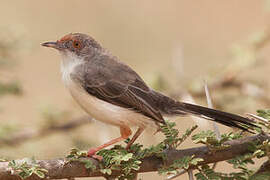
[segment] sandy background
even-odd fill
[[[44,122],[41,113],[45,109],[55,109],[69,112],[69,119],[85,114],[74,102],[62,83],[59,69],[60,57],[56,51],[41,47],[40,43],[58,39],[69,32],[82,32],[91,35],[105,47],[109,49],[123,61],[127,63],[139,73],[145,81],[151,83],[154,77],[158,74],[164,77],[168,82],[170,88],[182,87],[195,78],[202,79],[208,74],[209,70],[214,70],[222,67],[229,63],[230,55],[230,49],[234,43],[245,41],[254,33],[265,29],[269,23],[269,14],[267,10],[267,1],[259,0],[236,0],[219,1],[211,0],[194,2],[186,0],[179,1],[175,0],[165,1],[160,0],[136,1],[129,0],[107,1],[103,0],[77,1],[60,0],[56,1],[38,1],[34,0],[20,1],[0,0],[0,19],[2,31],[10,31],[20,38],[21,44],[18,49],[13,49],[16,56],[16,66],[4,71],[6,78],[20,80],[25,94],[19,97],[10,95],[1,97],[0,102],[1,111],[0,116],[1,124],[9,123],[15,124],[18,129],[31,128],[37,128]],[[16,147],[1,147],[0,152],[0,157],[21,158],[26,157],[47,158],[64,157],[70,149],[78,144],[79,140],[90,146],[97,145],[119,135],[118,129],[97,123],[90,124],[70,132],[54,134],[45,138],[29,141]],[[265,74],[269,74],[269,46],[261,52],[260,56],[265,58],[264,65],[255,67],[248,71],[241,74],[242,78],[249,78],[261,81],[270,81]],[[138,140],[147,144],[158,141],[159,136],[154,137],[146,133]],[[184,129],[190,127],[194,122],[187,118],[182,118],[179,128]],[[164,179],[155,173],[141,174],[142,179]],[[262,105],[258,107],[246,107],[245,111],[254,112],[259,108],[266,108]],[[217,169],[223,170],[228,167],[220,164]],[[189,140],[182,148],[190,146]],[[185,174],[181,179],[186,179]]]

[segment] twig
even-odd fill
[[[189,180],[193,180],[194,179],[193,174],[193,170],[188,170]]]
[[[166,179],[168,180],[171,180],[176,178],[186,173],[188,171],[184,170],[180,170],[182,171],[178,171],[180,172],[175,175],[170,176]]]
[[[204,85],[205,93],[206,97],[208,106],[209,108],[213,108],[213,104],[211,98],[208,87],[206,81]],[[219,139],[221,138],[220,131],[218,127],[216,122],[212,121],[214,122],[212,122],[214,131],[218,140]]]
[[[206,81],[205,80],[205,84],[204,87],[207,100],[208,106],[209,108],[213,108],[213,105],[209,91]],[[217,139],[221,139],[221,136],[220,131],[218,127],[216,122],[212,121],[214,122],[212,122],[214,131],[216,135]],[[215,169],[217,165],[217,163],[214,163],[212,167],[212,169]]]
[[[263,122],[264,123],[269,123],[269,120],[268,120],[264,118],[250,113],[246,113],[246,115],[251,116],[249,117],[254,118],[258,120]]]
[[[185,149],[181,150],[169,150],[164,152],[168,158],[166,162],[162,161],[162,159],[158,157],[154,156],[148,157],[142,160],[141,168],[139,169],[138,173],[156,171],[165,164],[169,165],[173,163],[175,159],[179,159],[188,156],[194,155],[195,158],[201,158],[205,160],[197,165],[201,165],[227,160],[239,155],[242,155],[250,152],[249,147],[251,142],[261,143],[266,140],[270,140],[270,136],[265,134],[258,134],[258,135],[247,137],[241,139],[229,141],[225,143],[230,146],[225,149],[217,151],[213,153],[205,146],[198,147]],[[47,179],[60,179],[74,177],[93,177],[104,176],[98,169],[93,171],[90,169],[86,169],[83,163],[78,161],[73,161],[69,162],[68,159],[55,159],[51,160],[37,160],[37,162],[41,168],[45,168],[49,172],[45,174]],[[8,166],[8,162],[0,162],[0,179],[20,180],[19,176],[15,174],[11,174],[11,170]],[[29,180],[39,180],[41,179],[33,175],[26,179]],[[99,163],[96,159],[89,159],[95,164],[97,168],[99,167]],[[121,172],[117,171],[112,171],[112,176],[117,176]],[[197,168],[192,166],[191,166],[190,169]]]

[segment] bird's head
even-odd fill
[[[102,49],[98,42],[97,42],[91,37],[85,34],[79,33],[70,33],[61,38],[61,39],[54,42],[46,42],[41,44],[42,46],[54,48],[58,50],[62,55],[67,56],[74,56],[78,58],[82,58],[86,56],[92,55],[96,51]]]

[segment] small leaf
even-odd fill
[[[258,157],[262,157],[265,153],[260,149],[256,150],[253,154],[253,156]]]
[[[266,109],[268,110],[257,110],[257,112],[258,116],[262,117],[266,119],[270,120],[270,109]]]
[[[133,154],[131,153],[129,153],[127,154],[121,158],[123,161],[127,161],[131,159],[133,156]]]
[[[45,175],[43,171],[38,170],[36,171],[35,172],[35,173],[38,177],[43,178],[45,178]]]
[[[94,163],[90,160],[84,160],[80,161],[83,162],[85,166],[86,169],[91,169],[92,171],[96,170],[96,167]]]
[[[208,178],[204,175],[201,173],[196,173],[195,176],[197,180],[208,180]]]
[[[13,168],[14,166],[15,168],[16,164],[15,160],[11,160],[10,162],[9,160],[8,167],[9,167]]]
[[[101,173],[111,175],[112,172],[111,169],[100,169],[100,171]]]
[[[192,165],[196,165],[200,162],[205,161],[201,158],[195,158],[191,160],[190,163]]]
[[[207,131],[203,131],[197,134],[192,136],[192,138],[193,142],[197,144],[198,143],[208,144],[207,143],[207,142],[211,137],[212,141],[216,139],[216,136],[214,132],[209,130]]]

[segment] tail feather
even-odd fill
[[[170,116],[171,115],[185,115],[190,114],[198,116],[206,119],[209,120],[215,121],[224,125],[241,129],[245,131],[247,131],[252,132],[256,126],[253,120],[234,114],[221,111],[201,106],[188,103],[180,102],[173,99],[160,93],[153,91],[152,90],[152,95],[155,100],[156,98],[156,105],[162,113],[162,114]]]
[[[179,102],[178,110],[182,113],[183,111],[194,115],[205,117],[208,119],[212,120],[227,126],[231,127],[235,127],[243,130],[246,131],[252,132],[251,129],[254,129],[252,128],[257,127],[252,120],[238,115],[221,111],[197,105],[187,103],[183,103]]]

